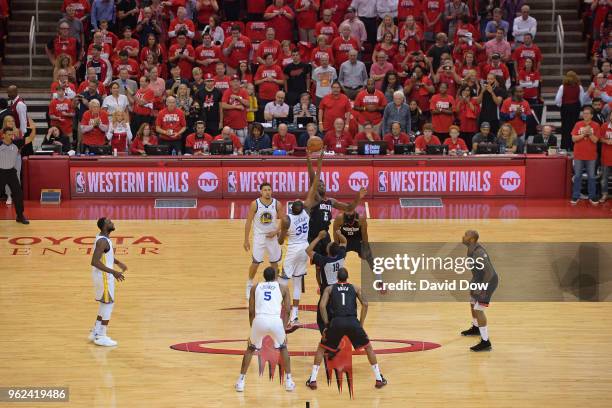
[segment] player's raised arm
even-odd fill
[[[289,217],[288,215],[284,215],[284,217],[280,218],[280,231],[278,235],[278,243],[282,246],[287,236],[289,228],[290,228],[290,222]]]
[[[309,177],[309,184],[312,184],[315,179],[315,172],[312,166],[312,162],[310,157],[311,156],[307,155],[307,165]],[[322,163],[324,154],[324,149],[321,149],[320,155],[319,156],[317,160],[317,173],[320,175],[322,167]]]
[[[334,237],[337,237],[337,241],[339,246],[342,247],[346,247],[347,243],[347,239],[346,238],[342,233],[340,229],[338,229],[334,231]]]
[[[244,243],[243,244],[244,249],[248,252],[250,249],[249,239],[250,237],[250,232],[252,224],[255,214],[257,210],[257,206],[256,201],[253,201],[250,206],[248,215],[246,220],[245,227]]]
[[[352,211],[360,204],[361,200],[365,197],[367,193],[366,189],[362,187],[357,194],[355,198],[352,202],[348,203],[342,202],[332,199],[332,207],[345,212]]]
[[[320,313],[325,327],[329,326],[329,320],[327,312],[327,305],[329,301],[329,297],[331,292],[331,286],[327,286],[329,287],[326,287],[322,294],[319,306]]]
[[[314,249],[320,241],[326,237],[327,235],[327,231],[323,230],[321,231],[320,231],[318,235],[309,245],[306,250],[306,252],[310,259],[313,261],[316,255]]]
[[[342,214],[338,214],[334,219],[333,226],[334,236],[334,240],[335,242],[339,242],[339,237],[336,231],[340,231],[343,223],[343,219],[344,215]]]
[[[93,255],[92,256],[91,265],[101,271],[112,274],[117,280],[122,281],[126,278],[124,276],[121,271],[119,272],[107,267],[101,260],[104,252],[110,249],[108,243],[106,239],[99,239],[96,243]]]
[[[283,327],[287,327],[289,322],[289,315],[291,308],[291,297],[287,286],[279,285],[279,286],[281,290],[283,301],[283,312],[281,317],[283,321]]]
[[[251,327],[255,316],[255,291],[258,284],[255,284],[251,289],[251,291],[249,299],[249,323]]]
[[[364,295],[359,286],[353,285],[358,299],[361,304],[360,319],[360,323],[363,328],[365,321],[366,317],[368,308],[368,302]]]
[[[320,167],[319,167],[313,177],[313,181],[311,183],[306,197],[304,201],[304,207],[308,209],[312,208],[316,203],[316,193],[317,193],[320,180],[320,175],[321,171]]]

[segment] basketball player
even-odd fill
[[[273,339],[275,348],[279,349],[284,362],[285,374],[285,389],[292,392],[295,388],[295,384],[292,379],[290,365],[290,359],[286,344],[285,328],[287,324],[290,299],[288,289],[280,285],[276,279],[276,270],[272,267],[266,267],[263,273],[265,282],[261,282],[252,287],[249,302],[249,319],[251,327],[251,332],[242,362],[241,373],[235,387],[238,392],[244,392],[245,378],[253,353],[261,348],[264,337],[269,335]],[[285,310],[281,317],[281,310]]]
[[[360,258],[368,262],[370,269],[373,269],[373,258],[370,247],[368,237],[367,220],[366,216],[361,216],[356,211],[352,210],[337,215],[334,220],[333,227],[333,231],[341,231],[347,241],[346,252],[356,252]],[[335,233],[334,240],[338,243],[338,238]]]
[[[309,216],[304,207],[313,205],[318,184],[320,174],[317,174],[310,188],[304,201],[294,201],[291,206],[291,213],[281,218],[281,230],[278,239],[280,246],[284,243],[286,237],[288,237],[287,249],[282,267],[281,282],[284,286],[288,286],[288,279],[293,280],[293,293],[291,313],[289,321],[289,326],[295,326],[298,322],[298,311],[299,303],[302,291],[303,279],[307,272],[308,255],[306,253],[306,249],[309,245],[308,240]]]
[[[279,232],[278,220],[283,216],[284,212],[282,204],[277,200],[272,197],[272,189],[269,183],[265,182],[260,185],[260,197],[251,203],[245,226],[244,247],[246,251],[250,251],[249,237],[252,224],[253,226],[253,239],[252,262],[249,268],[249,273],[246,288],[246,298],[249,299],[254,278],[259,266],[263,261],[266,251],[271,265],[276,271],[281,257],[281,247],[276,238]]]
[[[346,252],[346,239],[339,230],[334,233],[338,236],[339,242],[328,242],[326,249],[325,255],[315,252],[315,249],[320,242],[325,239],[329,240],[327,231],[320,231],[316,238],[311,242],[306,250],[307,254],[313,263],[317,266],[316,279],[322,296],[323,291],[329,286],[337,282],[337,274],[340,268],[344,267]],[[319,306],[317,309],[317,323],[321,334],[325,328]],[[320,307],[321,299],[320,297],[318,304]]]
[[[321,231],[327,232],[332,221],[332,208],[345,212],[354,210],[359,204],[362,198],[366,196],[367,190],[361,188],[356,197],[351,203],[346,203],[338,201],[333,198],[326,198],[326,184],[319,179],[317,191],[313,205],[309,206],[305,206],[310,213],[308,242],[312,243]],[[323,155],[322,152],[317,161],[317,173],[313,170],[311,160],[307,155],[307,164],[310,183],[312,184],[317,174],[321,174]],[[322,255],[327,255],[326,249],[331,240],[328,233],[325,238],[319,241],[319,243],[313,250]],[[319,272],[318,266],[316,271]]]
[[[492,296],[498,285],[498,276],[484,247],[478,243],[479,235],[477,231],[471,230],[467,230],[463,236],[462,241],[468,248],[467,257],[474,259],[474,268],[472,268],[472,283],[488,283],[486,290],[475,290],[471,291],[471,295],[470,306],[472,318],[472,327],[460,333],[464,336],[481,335],[481,342],[470,349],[476,352],[481,351],[490,350],[492,346],[488,334],[487,319],[484,311],[489,305]]]
[[[339,350],[339,345],[343,337],[347,336],[355,350],[365,349],[369,361],[375,376],[375,388],[383,388],[387,383],[386,379],[382,376],[377,361],[376,355],[371,345],[368,337],[363,327],[367,313],[368,303],[359,287],[347,283],[348,271],[344,268],[340,268],[337,275],[338,281],[328,287],[323,291],[319,308],[326,328],[316,352],[310,378],[305,384],[312,389],[317,389],[317,376],[325,351],[329,351],[328,358],[332,358]],[[357,320],[357,298],[361,304],[360,320]],[[332,311],[332,318],[328,315],[328,310]]]
[[[90,331],[89,340],[94,342],[95,345],[110,347],[115,346],[119,343],[107,336],[107,329],[114,305],[114,280],[123,281],[125,278],[123,274],[127,270],[127,266],[114,257],[114,252],[113,245],[109,237],[111,232],[115,230],[113,222],[110,219],[102,217],[96,222],[100,232],[96,237],[94,245],[94,251],[91,262],[96,301],[100,302],[98,314],[94,328]],[[121,270],[121,272],[114,270],[113,267],[116,264]]]

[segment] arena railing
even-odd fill
[[[552,9],[551,20],[551,32],[554,32],[555,30],[555,20],[556,4],[556,0],[552,0],[552,6],[551,4]]]
[[[563,76],[564,70],[564,30],[563,23],[561,15],[557,15],[557,26],[556,33],[557,31],[556,40],[556,52],[560,57],[560,75]]]
[[[39,24],[39,0],[36,0],[35,5],[35,16],[36,28],[36,32],[39,32],[40,29]]]
[[[32,16],[31,19],[29,33],[29,45],[28,49],[29,55],[29,79],[32,79],[33,75],[33,57],[36,56],[36,20],[34,16]]]

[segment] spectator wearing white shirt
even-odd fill
[[[351,34],[359,43],[361,50],[363,47],[363,43],[367,41],[367,33],[365,25],[357,15],[354,8],[349,7],[346,12],[345,16],[346,18],[341,25],[346,25],[350,26],[351,30]]]
[[[283,118],[287,118],[289,114],[289,106],[285,102],[285,93],[282,91],[278,91],[275,96],[275,100],[267,103],[264,109],[264,118],[267,122],[271,122],[275,119]]]
[[[109,115],[112,115],[116,111],[127,111],[129,105],[129,101],[126,95],[120,94],[120,87],[118,83],[114,82],[111,86],[111,94],[106,97],[103,101],[102,108],[106,110]]]
[[[365,25],[367,33],[367,41],[374,47],[376,43],[377,23],[377,2],[372,0],[352,0],[350,7],[355,10],[359,18]],[[397,10],[397,4],[396,6],[396,12]]]
[[[321,65],[313,70],[312,81],[315,83],[316,89],[315,95],[317,100],[317,104],[327,95],[331,93],[331,87],[337,78],[337,73],[335,68],[329,65],[329,58],[328,54],[321,54],[320,61]]]
[[[376,0],[376,11],[379,18],[382,19],[387,15],[391,15],[395,20],[398,15],[398,0]]]
[[[528,5],[523,5],[521,8],[521,16],[515,18],[513,24],[513,29],[512,33],[516,43],[523,43],[524,39],[523,38],[525,34],[531,34],[534,39],[537,31],[537,20],[529,15],[530,9]]]

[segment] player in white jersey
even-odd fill
[[[279,231],[279,220],[284,213],[282,204],[277,200],[272,197],[272,191],[270,183],[262,183],[260,186],[260,197],[251,203],[245,226],[244,249],[248,252],[251,248],[249,241],[251,226],[253,229],[252,262],[249,268],[248,280],[246,287],[246,298],[249,299],[253,280],[257,272],[259,265],[263,262],[265,253],[267,252],[270,264],[276,271],[278,268],[278,263],[281,259],[281,248],[277,238]]]
[[[240,374],[235,387],[236,391],[240,392],[244,391],[245,377],[254,352],[261,349],[264,336],[270,336],[273,340],[275,348],[280,350],[285,372],[285,389],[292,392],[295,388],[295,384],[292,380],[289,355],[286,345],[286,338],[285,329],[288,320],[289,298],[288,288],[280,285],[276,279],[276,270],[272,267],[267,267],[263,273],[265,282],[260,282],[252,287],[249,302],[249,318],[251,329],[248,345],[243,357]]]
[[[281,219],[281,230],[277,241],[282,245],[286,237],[288,242],[282,266],[281,284],[287,286],[290,278],[293,282],[293,300],[290,319],[290,326],[297,328],[298,314],[299,303],[302,291],[304,277],[307,272],[308,256],[305,251],[308,247],[308,233],[310,216],[304,208],[314,205],[320,174],[320,168],[319,171],[315,176],[314,181],[310,187],[304,202],[298,200],[293,202],[291,206],[291,212]]]
[[[113,310],[115,297],[114,292],[114,286],[115,280],[122,281],[125,279],[123,273],[127,270],[127,266],[114,257],[114,252],[113,245],[109,237],[111,232],[115,230],[113,222],[110,219],[102,217],[97,221],[97,225],[101,232],[96,237],[94,245],[94,251],[91,262],[96,301],[100,302],[98,314],[94,327],[90,332],[89,336],[89,340],[100,346],[116,346],[118,343],[107,336],[107,327]],[[113,269],[116,264],[121,270],[120,272]]]

